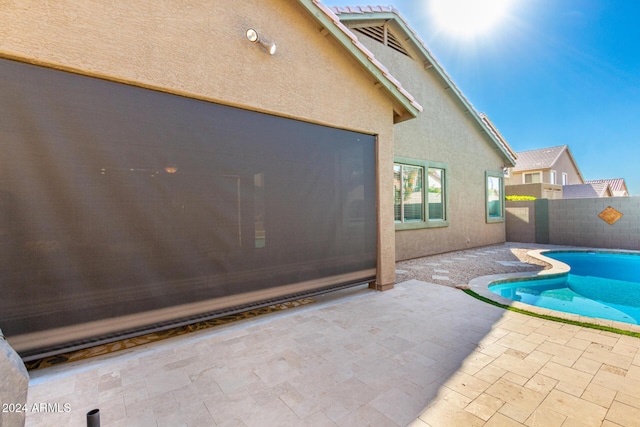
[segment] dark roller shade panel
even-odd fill
[[[251,295],[251,300],[260,299],[261,292],[291,284],[370,280],[376,272],[375,136],[288,119],[8,60],[0,60],[0,327],[8,337],[112,319],[236,295]]]

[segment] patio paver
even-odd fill
[[[400,426],[563,426],[640,425],[640,339],[544,320],[494,307],[453,288],[417,280],[399,282],[394,289],[381,293],[360,287],[322,298],[316,303],[170,339],[103,356],[31,372],[28,406],[43,403],[69,404],[71,412],[28,412],[26,426],[86,426],[86,412],[99,407],[103,426]]]

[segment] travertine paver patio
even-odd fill
[[[380,294],[362,287],[325,298],[317,303],[88,360],[32,372],[28,405],[45,402],[71,405],[71,413],[28,413],[27,426],[85,426],[85,413],[99,407],[103,426],[406,426],[640,426],[640,339],[543,320],[503,310],[479,301],[454,288],[413,279],[398,283],[394,289]]]

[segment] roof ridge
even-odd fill
[[[584,182],[591,184],[604,184],[604,183],[608,184],[612,191],[627,191],[626,183],[625,178],[607,178],[603,179],[588,180]]]
[[[568,145],[566,144],[562,144],[564,145],[560,145],[549,147],[542,147],[542,148],[526,150],[517,152],[517,154],[520,154],[532,152],[536,151],[549,150],[557,148],[567,147],[568,149]]]
[[[556,156],[552,162],[551,165],[554,165],[558,160],[562,154],[566,151],[568,151],[571,158],[573,157],[569,149],[568,145],[562,145],[564,146],[559,146],[555,148],[561,148]],[[576,167],[577,169],[577,165],[576,163]]]

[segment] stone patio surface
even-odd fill
[[[509,244],[399,263],[396,288],[382,293],[359,287],[320,297],[315,303],[98,357],[31,372],[26,426],[86,426],[86,412],[99,408],[102,426],[416,426],[640,426],[640,339],[549,321],[509,311],[481,302],[451,286],[472,275],[503,273],[505,269],[515,271],[543,266],[529,266],[521,246]],[[434,275],[441,279],[423,280]]]

